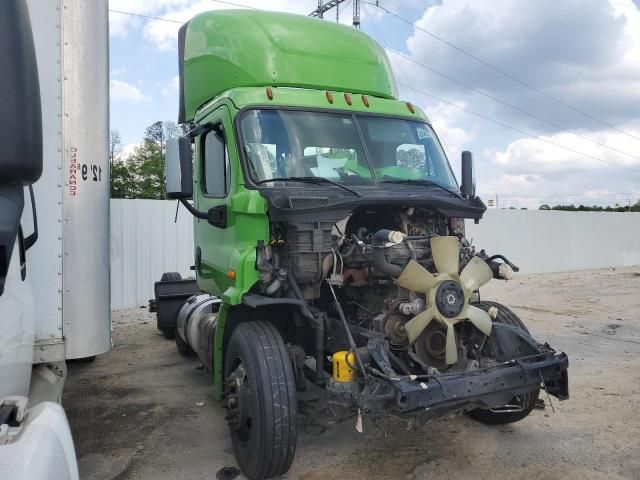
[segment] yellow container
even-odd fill
[[[333,379],[338,382],[350,382],[355,380],[355,371],[351,368],[355,363],[355,356],[353,352],[340,351],[333,354]]]

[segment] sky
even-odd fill
[[[422,107],[433,123],[455,172],[459,172],[461,151],[468,150],[474,153],[477,189],[484,199],[497,199],[499,207],[537,208],[541,204],[627,205],[640,199],[640,0],[378,0],[383,9],[368,3],[361,3],[361,28],[386,48],[398,83],[400,97]],[[126,153],[132,151],[148,125],[158,120],[177,121],[178,87],[177,34],[179,26],[201,11],[235,7],[212,0],[110,0],[110,66],[111,128],[120,132]],[[249,7],[307,14],[317,6],[317,0],[228,0]],[[353,13],[350,0],[340,11],[340,21],[350,25]],[[155,20],[119,13],[115,11],[165,18],[174,22]],[[335,21],[335,9],[325,15],[325,21]]]

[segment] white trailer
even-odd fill
[[[2,141],[19,149],[21,144],[0,137],[0,211],[22,210],[21,231],[13,240],[13,245],[0,245],[0,253],[12,250],[0,302],[0,448],[0,478],[23,479],[78,479],[77,462],[67,419],[60,405],[66,374],[66,360],[90,358],[111,350],[109,266],[109,157],[108,0],[2,0],[0,15],[11,15],[28,6],[39,79],[42,141],[42,175],[33,185],[34,209],[27,187],[34,178],[18,178],[15,174],[26,162],[11,156],[12,149],[3,149]],[[23,53],[0,49],[0,60],[6,61],[0,74],[0,85],[12,84],[8,69],[28,69]],[[0,99],[16,109],[16,102],[24,102],[26,108],[34,98],[18,84],[16,94],[0,88]],[[34,230],[37,217],[37,241],[25,253],[25,240]],[[11,196],[17,187],[24,192],[24,208]],[[11,233],[11,214],[0,219],[0,227]],[[10,40],[24,33],[24,25],[18,25]],[[21,142],[34,142],[34,138],[22,137]],[[0,125],[9,124],[6,115]]]

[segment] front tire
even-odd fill
[[[539,388],[531,392],[513,398],[509,403],[520,405],[523,410],[512,412],[499,412],[482,409],[475,409],[468,412],[468,415],[475,420],[488,425],[502,425],[516,422],[521,420],[528,416],[534,408],[540,392]],[[518,316],[511,310],[507,307],[499,303],[490,301],[482,301],[472,305],[487,311],[492,307],[497,307],[498,313],[493,322],[509,324],[524,331],[529,334],[530,332]]]
[[[234,330],[228,343],[225,362],[225,406],[228,410],[228,421],[235,454],[241,469],[251,480],[261,480],[286,473],[289,469],[295,454],[297,437],[297,402],[295,381],[287,349],[279,332],[272,324],[260,321],[240,323]]]

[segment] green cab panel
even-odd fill
[[[194,219],[194,234],[196,253],[196,278],[201,289],[220,297],[226,304],[235,305],[241,303],[242,297],[259,279],[259,274],[255,267],[256,257],[256,246],[259,241],[268,242],[269,230],[266,201],[257,190],[245,190],[232,123],[232,111],[227,104],[221,104],[205,117],[211,128],[206,129],[194,140],[194,206],[204,212],[212,208],[223,209],[226,222],[223,227],[212,225],[203,219]],[[207,186],[206,165],[212,169],[213,178],[226,177],[224,182],[218,182],[215,186],[220,191],[210,192]],[[209,137],[223,145],[219,157],[207,151]]]
[[[218,10],[199,14],[181,27],[179,37],[180,102],[179,123],[193,120],[195,113],[202,105],[226,91],[240,87],[292,87],[350,92],[391,99],[397,96],[395,81],[386,53],[373,39],[357,29],[314,18],[284,13],[244,10]]]

